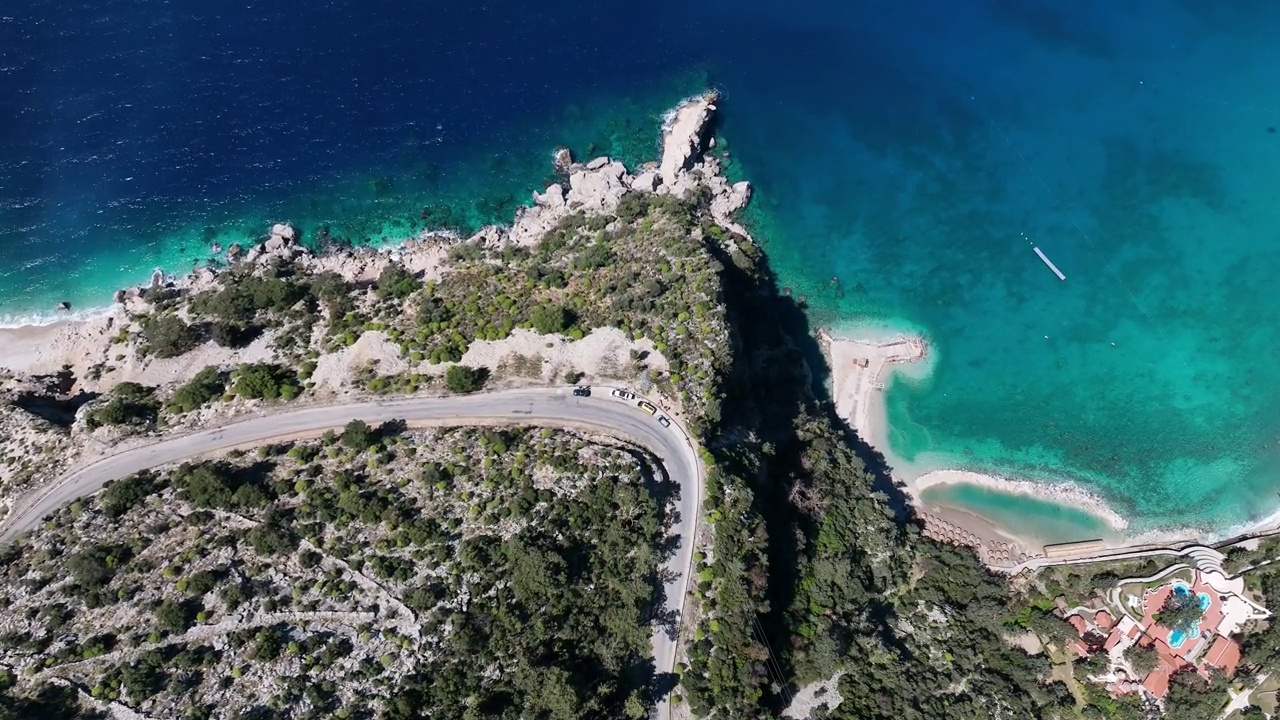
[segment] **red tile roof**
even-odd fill
[[[1203,630],[1216,630],[1222,622],[1224,615],[1222,608],[1222,603],[1220,597],[1212,595],[1212,600],[1201,621],[1200,626]]]
[[[1075,653],[1078,657],[1083,658],[1088,656],[1088,649],[1078,640],[1072,639],[1066,643],[1066,648]]]
[[[1227,676],[1233,674],[1241,659],[1241,649],[1237,642],[1224,636],[1218,636],[1205,656],[1206,663],[1222,669]]]
[[[1165,666],[1159,666],[1145,677],[1142,684],[1144,688],[1155,697],[1160,698],[1166,694],[1169,686],[1170,678],[1170,672]]]
[[[1070,624],[1076,629],[1077,633],[1082,636],[1087,632],[1088,628],[1086,621],[1080,615],[1070,615],[1067,619]]]
[[[1154,616],[1159,613],[1165,602],[1172,592],[1172,588],[1168,585],[1164,585],[1146,595],[1144,609],[1143,626],[1149,625],[1154,622]]]
[[[1114,628],[1108,636],[1104,645],[1104,649],[1108,651],[1112,650],[1120,641],[1125,635],[1118,630],[1114,630]]]
[[[1115,622],[1112,617],[1106,610],[1100,610],[1095,614],[1094,623],[1100,628],[1104,630],[1111,628]]]

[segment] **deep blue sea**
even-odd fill
[[[1222,529],[1274,511],[1280,468],[1280,325],[1280,133],[1280,4],[1170,1],[902,0],[608,4],[290,2],[262,0],[236,4],[110,0],[67,4],[17,0],[0,11],[0,320],[8,324],[43,315],[63,299],[82,309],[106,304],[114,288],[144,280],[155,266],[179,272],[208,259],[210,243],[253,239],[275,220],[363,243],[413,235],[428,217],[468,228],[509,217],[548,178],[552,149],[566,143],[580,156],[610,154],[631,163],[656,156],[659,115],[681,97],[711,85],[723,91],[721,135],[738,174],[758,188],[748,218],[786,285],[807,296],[815,322],[837,328],[872,322],[924,332],[932,344],[935,371],[927,381],[895,381],[888,390],[892,453],[907,461],[1077,482],[1107,498],[1141,529],[1187,523]],[[989,514],[1041,512],[1030,506],[967,498]],[[1030,250],[1044,250],[1069,278],[1058,282]]]

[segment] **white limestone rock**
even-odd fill
[[[710,206],[711,214],[717,219],[726,219],[731,215],[747,205],[751,195],[751,188],[749,182],[743,181],[730,185],[717,175],[716,180],[720,181],[720,188],[716,187],[716,183],[712,183],[713,195]]]
[[[659,177],[657,173],[652,171],[647,171],[636,175],[631,184],[632,189],[647,192],[653,192],[658,188]]]
[[[559,207],[565,204],[564,189],[558,184],[552,184],[546,188],[545,192],[541,194],[534,192],[533,197],[535,204],[542,206],[553,207]]]
[[[700,155],[703,148],[703,134],[715,110],[716,93],[710,92],[684,101],[667,116],[663,130],[663,153],[660,168],[663,183],[669,186],[675,185],[679,174],[691,167]]]
[[[292,226],[287,224],[277,223],[271,228],[271,235],[273,239],[278,237],[290,243],[296,241],[296,231]]]
[[[587,171],[595,171],[604,167],[610,163],[610,158],[603,156],[594,159],[587,163],[585,167]]]
[[[572,174],[570,178],[570,189],[566,199],[569,206],[576,208],[584,208],[603,211],[611,211],[629,188],[631,180],[628,176],[624,165],[619,162],[610,162],[594,170],[579,171]]]

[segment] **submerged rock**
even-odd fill
[[[567,174],[570,168],[573,164],[573,158],[570,150],[566,147],[561,147],[556,150],[553,155],[553,166],[556,172]]]
[[[56,309],[62,312],[69,312],[71,309],[71,305],[68,301],[63,301],[58,303]]]

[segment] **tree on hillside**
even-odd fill
[[[222,373],[218,368],[210,366],[201,370],[189,381],[174,392],[169,404],[170,412],[181,413],[190,412],[210,401],[221,396],[225,390],[225,384]]]
[[[236,369],[233,392],[242,397],[252,399],[271,399],[282,398],[290,401],[298,394],[299,390],[296,384],[296,377],[293,372],[279,365],[260,363],[243,365]]]
[[[404,299],[417,290],[422,285],[415,276],[400,265],[395,263],[390,263],[381,272],[376,283],[376,295],[381,298],[387,298]]]
[[[180,356],[193,348],[199,343],[200,339],[196,332],[190,326],[174,315],[151,315],[142,321],[143,332],[147,339],[151,354],[159,358],[168,358]]]
[[[488,371],[484,368],[477,368],[459,365],[449,367],[445,375],[445,383],[448,390],[455,393],[470,393],[479,390],[487,379]]]
[[[1190,632],[1203,617],[1204,612],[1196,595],[1189,593],[1183,594],[1171,593],[1166,600],[1161,609],[1155,616],[1155,621],[1162,626],[1174,631]]]
[[[1144,677],[1159,665],[1159,656],[1153,644],[1146,645],[1134,645],[1125,651],[1125,656],[1134,671],[1140,676]]]
[[[380,434],[361,419],[356,419],[349,422],[345,427],[341,435],[342,443],[356,452],[363,452],[378,442]]]
[[[564,308],[552,305],[540,305],[532,311],[531,319],[534,329],[541,334],[554,334],[563,332],[572,322],[570,315]]]
[[[1061,646],[1078,636],[1074,628],[1066,621],[1038,608],[1032,608],[1027,620],[1027,628],[1045,641],[1055,643]]]
[[[107,402],[90,410],[85,421],[91,429],[103,426],[131,425],[144,426],[153,424],[157,418],[159,406],[151,388],[129,381],[125,381],[116,386],[112,391]]]

